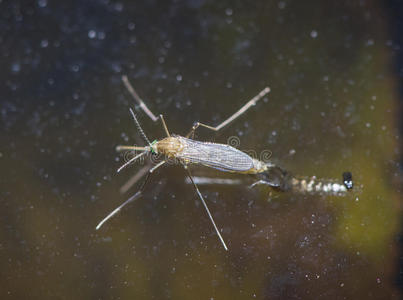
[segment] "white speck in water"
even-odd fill
[[[105,32],[101,31],[97,33],[97,38],[100,40],[104,40],[106,36]]]
[[[277,134],[277,132],[276,131],[272,131],[271,135],[272,133],[272,136],[276,136]]]
[[[49,41],[45,39],[41,41],[40,45],[43,49],[44,48],[48,47],[49,42],[47,42]]]
[[[329,75],[328,77],[327,75],[323,77],[323,81],[327,81],[325,82],[329,81]]]
[[[182,75],[178,74],[176,77],[176,80],[180,82],[181,80],[182,82]]]
[[[88,31],[88,36],[90,39],[94,39],[96,36],[96,31],[95,30],[92,30]]]
[[[371,125],[370,123],[366,123],[365,125],[368,129],[369,127],[370,129]]]
[[[128,142],[129,138],[127,134],[124,132],[122,132],[121,135],[122,139],[123,138],[125,142]]]
[[[278,8],[280,9],[284,9],[286,7],[286,3],[284,1],[280,1],[278,4]]]
[[[123,9],[123,4],[119,2],[114,5],[114,9],[119,12],[121,12]]]
[[[74,72],[78,72],[80,69],[79,65],[73,65],[71,68],[72,71]]]
[[[13,73],[17,73],[20,72],[21,68],[21,67],[20,63],[16,62],[17,63],[13,63],[11,67],[11,69]]]
[[[47,6],[47,0],[38,0],[38,6],[41,8],[43,8]]]
[[[289,151],[289,155],[295,155],[296,154],[296,150],[294,149],[290,149]]]
[[[130,22],[128,25],[128,29],[130,30],[134,30],[135,28],[135,23]]]
[[[344,287],[344,283],[342,283],[341,282],[340,287]]]
[[[316,30],[312,30],[310,34],[310,35],[312,38],[316,38],[318,36],[318,32]]]
[[[231,8],[227,8],[225,11],[225,13],[227,16],[231,16],[233,14],[233,10]]]
[[[370,46],[374,45],[374,40],[372,39],[368,39],[366,43],[366,46]]]

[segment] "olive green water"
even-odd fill
[[[1,262],[0,291],[2,299],[314,299],[399,299],[397,235],[400,229],[400,195],[398,162],[400,151],[397,78],[393,68],[396,48],[390,32],[387,10],[382,6],[363,1],[329,3],[321,1],[255,1],[251,3],[194,0],[183,2],[97,1],[58,3],[43,0],[35,2],[0,2],[1,40],[1,115],[0,246]],[[135,105],[119,79],[126,75],[155,114],[163,113],[171,133],[186,134],[195,120],[216,126],[267,85],[273,90],[268,97],[217,135],[201,128],[196,139],[226,143],[229,137],[239,137],[239,149],[261,153],[271,151],[273,160],[294,174],[340,179],[343,171],[352,171],[356,189],[344,197],[271,193],[267,188],[247,189],[251,178],[227,175],[246,183],[237,186],[213,185],[200,188],[229,247],[228,253],[223,249],[192,186],[185,183],[186,173],[178,166],[160,168],[152,178],[144,196],[96,231],[95,226],[103,217],[137,190],[138,185],[122,196],[118,189],[143,166],[137,164],[116,175],[123,159],[114,150],[117,144],[137,144],[142,143],[127,109]],[[138,109],[138,116],[150,140],[164,137],[160,123],[153,123]],[[215,177],[218,171],[194,168],[193,173]]]

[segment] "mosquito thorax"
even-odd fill
[[[170,158],[174,158],[177,154],[181,152],[183,148],[183,145],[178,137],[173,136],[169,136],[159,141],[155,144],[158,153],[161,153]]]

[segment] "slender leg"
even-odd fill
[[[207,177],[199,176],[193,176],[193,178],[194,182],[198,185],[238,185],[242,184],[242,181],[238,179],[220,178]],[[187,177],[185,181],[188,184],[192,184],[192,181]]]
[[[116,147],[116,151],[120,152],[121,151],[137,151],[135,150],[142,151],[147,151],[147,148],[146,147],[130,146],[123,145],[119,145],[117,146]]]
[[[122,169],[126,167],[133,162],[139,158],[145,155],[146,153],[147,155],[147,152],[143,152],[139,154],[132,158],[121,166],[117,171],[119,173]]]
[[[168,137],[170,136],[170,134],[166,125],[164,118],[162,114],[159,115],[160,118],[165,131]]]
[[[140,188],[138,192],[137,192],[131,197],[115,209],[109,214],[96,226],[96,230],[98,230],[103,224],[120,211],[123,207],[139,198],[141,196],[144,189],[151,175],[154,171],[165,163],[165,161],[161,161],[161,162],[157,164],[157,165],[150,169],[147,175],[145,180]]]
[[[249,188],[252,188],[258,185],[267,185],[273,187],[279,187],[280,185],[276,183],[272,183],[264,180],[260,180],[258,181],[257,181],[250,185]]]
[[[146,174],[148,173],[151,168],[150,167],[150,163],[147,164],[147,165],[143,167],[130,178],[125,184],[121,186],[120,191],[121,194],[124,194]]]
[[[139,105],[140,107],[154,122],[158,120],[158,116],[157,118],[148,108],[139,96],[130,83],[126,75],[122,75],[122,80],[125,86],[131,95]]]
[[[220,233],[213,218],[205,201],[197,186],[194,181],[190,172],[188,168],[184,165],[184,168],[187,170],[188,174],[189,177],[195,188],[198,195],[202,202],[211,221],[222,244],[225,250],[228,251],[228,248],[225,243],[223,238]]]
[[[122,80],[125,86],[131,95],[139,105],[142,110],[155,122],[159,119],[161,119],[162,124],[167,135],[168,136],[170,136],[169,132],[166,125],[163,115],[159,115],[159,118],[154,115],[139,96],[133,87],[130,83],[126,75],[122,75]],[[133,117],[138,125],[138,128],[142,129],[141,128],[132,110],[130,110],[133,116]]]
[[[186,136],[187,138],[194,134],[195,130],[200,126],[201,126],[214,131],[218,131],[233,121],[244,113],[252,106],[253,106],[262,98],[268,93],[270,92],[270,88],[266,87],[257,95],[250,100],[236,112],[231,116],[216,127],[211,126],[198,122],[195,123],[190,131]]]

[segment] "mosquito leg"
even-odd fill
[[[165,159],[164,161],[159,162],[159,163],[152,168],[151,168],[149,172],[151,173],[153,172],[158,168],[166,163]]]
[[[189,170],[186,166],[183,167],[188,171],[188,175],[195,188],[198,195],[202,202],[211,221],[220,240],[225,250],[228,251],[228,248],[224,240],[219,231],[213,218],[205,201],[196,184],[195,183]]]
[[[195,123],[190,131],[186,136],[187,138],[194,134],[195,130],[200,126],[201,126],[214,131],[218,131],[233,121],[244,113],[252,106],[253,106],[262,98],[268,93],[269,93],[271,88],[267,87],[260,91],[256,96],[251,99],[236,112],[216,127],[211,126],[198,122]]]
[[[117,171],[119,173],[122,169],[126,167],[133,162],[146,154],[147,154],[147,152],[143,152],[139,154],[132,158],[128,161],[123,164]]]
[[[135,184],[146,174],[148,173],[151,168],[149,162],[147,165],[143,167],[128,180],[120,189],[120,193],[123,194],[125,193]]]
[[[97,230],[107,221],[119,212],[123,207],[141,197],[144,189],[151,175],[154,171],[165,163],[165,161],[161,161],[161,162],[157,164],[157,165],[150,169],[147,175],[145,180],[140,188],[138,192],[137,192],[131,197],[120,205],[109,214],[96,226],[96,230]]]
[[[221,178],[217,178],[198,176],[193,176],[193,178],[194,182],[198,185],[238,185],[242,184],[242,181],[238,179]],[[187,177],[185,181],[187,185],[188,184],[192,184],[192,181]]]
[[[130,83],[126,75],[122,75],[122,80],[125,86],[130,94],[139,105],[142,110],[155,122],[158,120],[158,116],[157,118],[148,108],[143,101],[139,96]]]
[[[166,125],[164,118],[162,114],[159,115],[159,116],[161,120],[163,126],[166,134],[169,138],[170,134]]]
[[[273,187],[279,187],[280,185],[276,183],[272,183],[264,180],[260,180],[258,181],[257,181],[250,185],[249,188],[252,188],[258,185],[267,185]]]
[[[169,132],[166,125],[163,115],[159,115],[159,118],[154,115],[139,96],[129,81],[126,75],[122,75],[122,80],[125,86],[130,94],[139,105],[140,107],[149,117],[151,119],[155,122],[160,118],[167,136],[170,136]],[[134,116],[134,118],[137,124],[138,122]],[[134,115],[134,114],[131,110],[132,115]]]
[[[120,152],[121,151],[147,151],[147,148],[146,147],[130,146],[123,145],[120,145],[116,146],[116,151]]]

